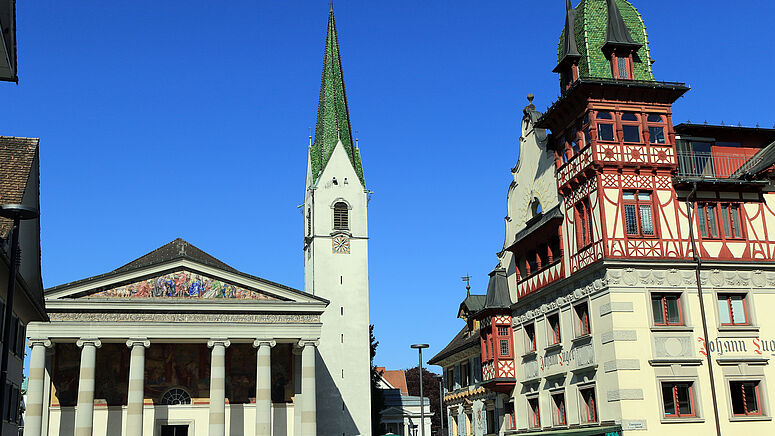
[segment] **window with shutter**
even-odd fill
[[[334,230],[345,230],[349,229],[349,221],[348,212],[349,212],[347,204],[343,202],[337,202],[334,206]]]

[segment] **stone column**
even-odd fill
[[[127,410],[125,432],[125,436],[142,436],[143,428],[144,388],[145,354],[145,349],[150,346],[150,341],[145,338],[133,338],[126,341],[126,345],[130,348],[130,360],[128,386],[127,406]]]
[[[316,348],[320,342],[307,340],[301,340],[298,345],[302,350],[302,396],[301,419],[301,433],[305,436],[313,436],[317,435],[316,420],[316,387],[315,374]]]
[[[77,341],[76,345],[82,348],[81,354],[77,401],[77,405],[75,419],[75,436],[92,436],[93,420],[95,377],[96,355],[97,348],[101,347],[101,340],[94,338],[82,338]]]
[[[226,349],[230,344],[230,340],[221,338],[208,341],[208,347],[212,348],[211,357],[210,403],[209,408],[209,436],[225,436],[225,359]]]
[[[46,349],[52,346],[51,340],[46,339],[29,339],[26,344],[31,348],[28,386],[25,419],[25,433],[33,435],[40,435],[42,430],[43,422],[44,388]]]
[[[271,348],[277,344],[274,340],[262,339],[258,339],[254,341],[253,345],[257,350],[256,396],[255,404],[256,408],[256,421],[255,436],[271,436]]]

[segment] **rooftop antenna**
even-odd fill
[[[470,286],[470,282],[471,276],[468,274],[464,275],[466,276],[461,277],[461,280],[466,283],[467,297],[470,296],[470,291],[471,287]]]

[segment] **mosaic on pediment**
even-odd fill
[[[96,293],[86,296],[86,298],[144,298],[148,299],[159,298],[200,299],[231,299],[254,300],[278,300],[275,297],[235,285],[197,273],[186,271],[179,271],[160,276],[146,279],[100,291]]]

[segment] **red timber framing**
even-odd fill
[[[512,324],[512,316],[504,314],[494,314],[485,316],[481,321],[480,338],[482,350],[488,350],[487,354],[482,352],[482,371],[483,385],[487,388],[497,392],[510,393],[513,389],[516,383],[515,355]]]

